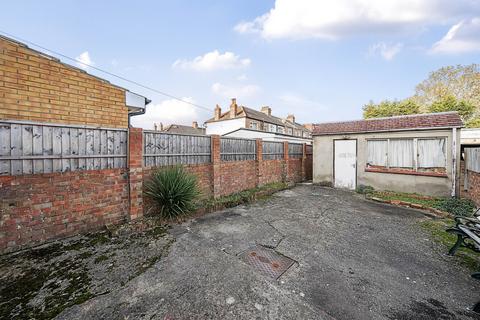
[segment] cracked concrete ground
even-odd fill
[[[65,310],[57,319],[480,319],[467,309],[480,298],[480,282],[470,278],[470,272],[457,264],[455,258],[446,257],[442,251],[417,224],[426,216],[417,211],[370,202],[353,193],[308,185],[302,185],[279,193],[265,201],[222,211],[189,221],[170,230],[171,235],[177,240],[172,244],[169,254],[144,273],[116,290]],[[297,262],[277,280],[271,279],[240,260],[236,255],[255,244],[267,246]]]

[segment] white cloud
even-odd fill
[[[230,98],[246,98],[254,96],[260,91],[260,87],[255,85],[250,85],[234,86],[226,85],[219,83],[214,83],[211,88],[213,93],[223,97]]]
[[[441,40],[434,44],[431,50],[431,53],[444,53],[449,54],[471,52],[480,52],[480,16],[472,19],[462,21],[452,26],[447,33]]]
[[[202,71],[209,71],[229,69],[248,67],[251,63],[251,60],[247,58],[242,59],[237,55],[232,52],[227,51],[223,54],[218,51],[219,50],[215,50],[207,53],[202,56],[198,56],[192,60],[179,59],[174,62],[172,66],[174,68],[178,68],[187,70]]]
[[[165,125],[174,123],[179,124],[191,125],[192,121],[196,121],[198,117],[196,107],[190,104],[174,99],[168,99],[170,100],[165,100],[157,104],[151,104],[147,106],[146,113],[143,115],[135,116],[131,118],[131,122],[134,127],[141,127],[145,129],[154,129],[154,123],[162,123]],[[191,103],[196,103],[191,97],[185,97],[181,99]]]
[[[247,75],[243,74],[241,76],[240,74],[237,78],[238,81],[244,81],[248,80],[248,79]]]
[[[266,39],[272,39],[287,38],[291,39],[314,38],[334,39],[340,37],[358,34],[386,34],[408,30],[416,32],[423,27],[431,25],[441,25],[449,22],[453,19],[467,15],[474,10],[480,10],[480,3],[469,0],[364,0],[276,0],[273,8],[268,12],[252,21],[241,22],[234,29],[240,33],[257,33]]]
[[[76,59],[78,62],[77,61],[77,66],[85,70],[88,69],[88,66],[93,66],[94,64],[94,63],[91,59],[88,51],[86,51],[77,56]]]
[[[369,54],[370,56],[374,56],[378,54],[384,59],[388,61],[392,60],[402,49],[404,44],[400,43],[391,44],[383,42],[380,42],[370,46],[369,50]]]

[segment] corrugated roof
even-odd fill
[[[314,124],[313,127],[313,135],[323,135],[372,132],[391,131],[416,130],[426,129],[463,127],[463,123],[457,112],[444,112],[440,113],[421,114],[383,118],[375,118],[363,120]]]

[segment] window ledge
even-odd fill
[[[420,176],[441,177],[446,178],[449,176],[445,173],[435,172],[421,172],[409,170],[381,168],[365,168],[365,172],[385,173],[394,174],[398,174],[411,175]]]

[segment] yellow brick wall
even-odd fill
[[[125,103],[125,91],[80,70],[66,65],[19,44],[0,38],[0,119],[25,120],[41,122],[49,122],[121,128],[128,126],[128,110]]]

